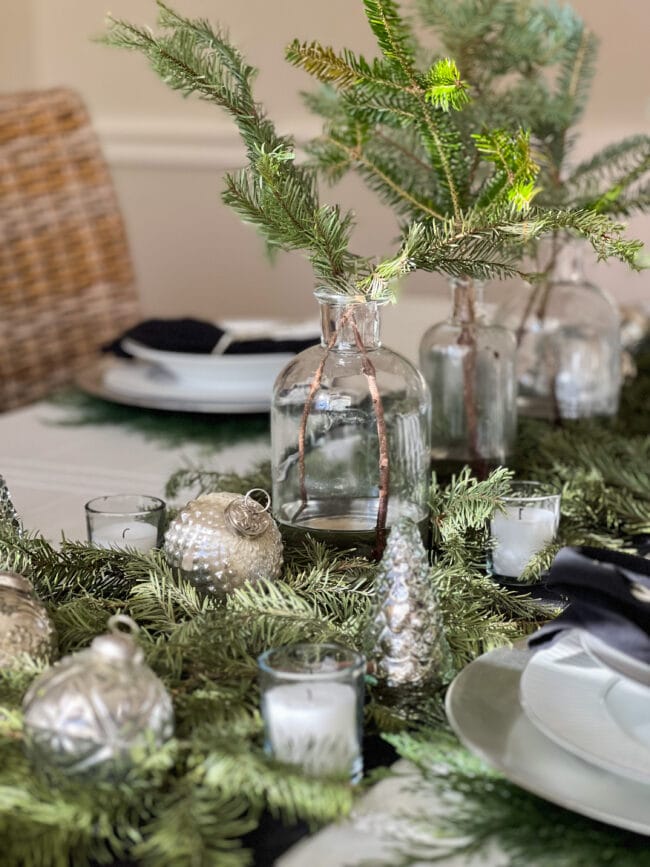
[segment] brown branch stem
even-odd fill
[[[471,461],[478,467],[481,460],[478,444],[478,422],[476,402],[476,371],[477,355],[476,332],[476,301],[474,285],[472,281],[458,284],[455,291],[455,305],[454,314],[461,319],[461,330],[458,339],[458,345],[468,347],[463,357],[463,397],[468,435],[468,443]]]
[[[367,379],[368,387],[375,413],[378,439],[379,457],[379,492],[376,528],[376,538],[373,553],[373,558],[380,559],[386,545],[386,531],[390,477],[390,464],[388,446],[388,439],[383,404],[377,383],[376,370],[369,357],[353,316],[352,325],[356,343],[362,357],[362,367],[364,375]]]
[[[338,329],[347,322],[351,315],[351,309],[342,315],[337,328],[333,332],[324,351],[323,357],[316,370],[312,379],[307,397],[302,412],[298,436],[298,449],[299,483],[301,502],[301,509],[305,508],[307,502],[305,458],[306,444],[306,429],[313,399],[321,384],[325,365],[330,352],[338,338]]]

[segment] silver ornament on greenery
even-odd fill
[[[443,680],[451,671],[451,655],[445,634],[436,591],[432,583],[428,558],[417,524],[404,518],[391,529],[376,578],[376,609],[369,633],[369,667],[378,680],[391,687]]]
[[[0,572],[0,669],[19,667],[26,658],[49,662],[56,656],[56,630],[43,603],[36,597],[31,582],[23,576],[12,572]]]
[[[3,477],[0,474],[0,522],[5,522],[9,524],[14,531],[22,532],[22,525],[16,511],[7,485]]]
[[[283,547],[280,532],[269,512],[270,498],[265,491],[254,489],[244,495],[226,492],[205,494],[188,503],[171,523],[165,535],[164,552],[169,563],[180,570],[186,578],[202,591],[221,595],[228,593],[248,582],[254,582],[262,578],[273,580],[280,576],[283,559]],[[267,497],[264,506],[252,497],[255,492]]]
[[[171,699],[163,684],[144,662],[144,655],[131,636],[139,629],[130,617],[117,615],[108,620],[109,633],[96,637],[88,648],[65,657],[36,679],[25,696],[23,703],[25,740],[28,751],[36,763],[57,767],[68,773],[89,772],[118,776],[129,768],[132,750],[161,745],[173,735],[173,711]],[[128,635],[120,627],[130,629]]]

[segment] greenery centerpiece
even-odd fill
[[[226,175],[223,200],[262,233],[270,249],[301,250],[312,264],[318,296],[335,311],[325,314],[328,325],[322,349],[314,350],[279,377],[272,412],[274,513],[287,528],[344,530],[347,541],[374,525],[375,554],[381,551],[391,514],[404,512],[420,522],[426,513],[422,470],[426,465],[419,428],[428,411],[421,387],[402,369],[398,377],[411,383],[393,388],[387,407],[385,390],[395,371],[382,361],[382,351],[372,328],[359,323],[362,307],[392,299],[394,280],[416,268],[440,271],[456,277],[480,278],[520,273],[513,261],[513,249],[554,229],[569,227],[589,238],[601,256],[616,255],[631,262],[638,246],[621,238],[621,228],[595,212],[530,209],[538,169],[531,155],[527,133],[484,129],[467,136],[461,119],[468,89],[452,60],[444,59],[424,70],[418,69],[410,32],[393,0],[366,0],[364,8],[382,56],[371,62],[347,52],[339,55],[316,44],[291,46],[288,57],[341,89],[346,114],[332,118],[325,138],[316,148],[335,176],[354,161],[397,202],[405,219],[396,255],[378,260],[358,256],[350,248],[354,214],[320,202],[317,167],[298,163],[293,140],[280,134],[252,95],[254,71],[224,34],[204,21],[188,20],[159,2],[161,33],[112,19],[106,42],[143,53],[166,84],[187,95],[192,93],[226,110],[235,121],[246,148],[248,164],[240,173]],[[390,165],[377,165],[372,149],[382,127],[397,128],[418,139],[417,149],[428,160],[405,159],[400,144]],[[358,393],[351,397],[335,379],[342,366],[356,354],[358,370],[349,372]],[[344,467],[328,467],[327,444],[345,456]],[[476,355],[471,329],[464,329],[470,368]],[[410,419],[401,445],[393,431],[403,416]],[[463,389],[467,405],[472,405],[472,389]],[[413,492],[403,501],[399,489]],[[400,478],[399,468],[411,468]]]
[[[541,150],[541,173],[530,159],[528,132],[524,132],[532,110],[519,115],[494,109],[499,89],[494,80],[515,66],[515,47],[525,55],[534,34],[547,50],[550,43],[559,42],[560,21],[548,36],[528,3],[529,17],[510,3],[433,4],[428,19],[444,31],[470,73],[470,84],[465,84],[455,63],[447,58],[429,60],[423,69],[419,61],[424,54],[394,1],[364,3],[383,56],[372,65],[348,50],[340,52],[316,43],[294,42],[286,52],[290,61],[321,79],[327,89],[307,97],[308,104],[325,119],[324,134],[309,147],[315,165],[328,180],[335,180],[354,169],[393,209],[401,222],[421,221],[434,227],[473,225],[495,230],[489,243],[493,250],[521,257],[525,244],[514,253],[512,239],[499,231],[517,209],[526,214],[520,224],[546,216],[556,223],[548,232],[554,237],[572,227],[555,221],[561,213],[582,214],[582,231],[598,231],[589,218],[601,212],[587,203],[544,192],[549,171],[556,169]],[[454,281],[452,317],[426,333],[420,347],[420,366],[430,386],[434,407],[432,457],[439,472],[468,463],[481,475],[493,465],[505,462],[515,436],[515,343],[499,325],[486,325],[481,319],[480,292],[476,270],[469,267]],[[558,86],[560,94],[547,111],[549,118],[559,111],[563,120],[576,114],[574,104],[560,112],[560,99],[571,102],[573,87],[583,88],[567,72]],[[504,53],[494,46],[496,21],[508,30],[510,41]],[[460,19],[477,44],[468,50],[453,28]],[[563,128],[547,146],[556,157],[565,145]],[[423,270],[443,270],[424,256],[414,261]],[[563,350],[565,355],[576,356],[567,332]],[[531,63],[538,63],[543,50],[537,44]],[[492,63],[481,64],[483,50]],[[514,30],[521,24],[518,40]]]
[[[521,125],[530,130],[532,146],[540,167],[536,206],[548,209],[565,208],[586,210],[619,218],[646,211],[650,205],[650,136],[634,135],[608,145],[581,161],[575,161],[575,150],[580,138],[579,125],[587,105],[598,56],[598,40],[570,5],[529,0],[514,3],[510,0],[461,0],[452,4],[437,0],[417,0],[420,22],[438,37],[441,53],[452,52],[471,81],[476,97],[464,113],[470,126],[483,123],[514,131]],[[531,243],[528,252],[540,279],[509,294],[496,317],[515,331],[518,347],[520,406],[525,413],[558,416],[611,415],[616,411],[620,382],[619,314],[609,299],[581,276],[583,247],[567,231],[555,229],[543,243]],[[571,351],[579,363],[571,363]]]

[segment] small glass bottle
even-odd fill
[[[274,386],[271,414],[273,513],[285,538],[300,538],[307,534],[338,547],[355,548],[362,554],[380,555],[388,528],[401,517],[410,517],[426,532],[428,505],[430,400],[422,375],[406,359],[380,344],[380,301],[316,292],[321,309],[322,343],[298,354],[279,375]]]
[[[495,467],[505,464],[511,451],[516,433],[515,341],[513,334],[501,326],[486,324],[482,304],[482,285],[468,278],[452,279],[452,312],[448,319],[431,327],[423,336],[420,346],[420,367],[429,386],[434,411],[432,424],[431,449],[433,468],[442,480],[446,480],[467,463],[479,478],[484,478]]]
[[[583,268],[584,241],[562,237],[542,251],[542,260],[547,259],[548,279],[510,297],[500,308],[497,317],[515,331],[518,344],[517,371],[519,390],[519,409],[522,414],[553,419],[559,418],[574,419],[593,416],[608,416],[617,413],[621,383],[621,346],[619,313],[615,305],[605,293],[585,279]]]

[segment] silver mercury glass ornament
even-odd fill
[[[8,488],[5,479],[0,474],[0,522],[7,522],[13,530],[22,535],[22,529],[21,522],[17,514]]]
[[[19,667],[22,660],[28,658],[50,662],[56,655],[56,631],[42,602],[36,597],[31,582],[22,575],[11,572],[0,572],[0,669]]]
[[[144,655],[131,636],[138,630],[137,624],[128,616],[116,615],[108,620],[109,633],[96,637],[88,648],[65,657],[36,679],[26,694],[23,703],[25,738],[28,751],[37,763],[57,767],[70,774],[89,772],[118,776],[129,768],[131,750],[140,746],[160,746],[173,735],[173,711],[171,699],[163,684],[144,662]],[[127,628],[131,634],[121,631],[120,626]]]
[[[167,530],[163,547],[167,560],[201,591],[224,596],[248,582],[254,582],[262,578],[273,580],[280,576],[283,559],[283,547],[280,532],[269,512],[270,498],[267,492],[260,489],[252,489],[244,495],[226,492],[204,494],[187,504]],[[253,493],[261,493],[267,498],[264,506],[252,497]]]
[[[446,638],[436,590],[432,583],[427,555],[417,525],[407,519],[402,519],[391,529],[383,556],[377,571],[376,582],[377,591],[375,616],[369,630],[369,669],[382,682],[391,687],[444,681],[452,672],[451,654]]]

